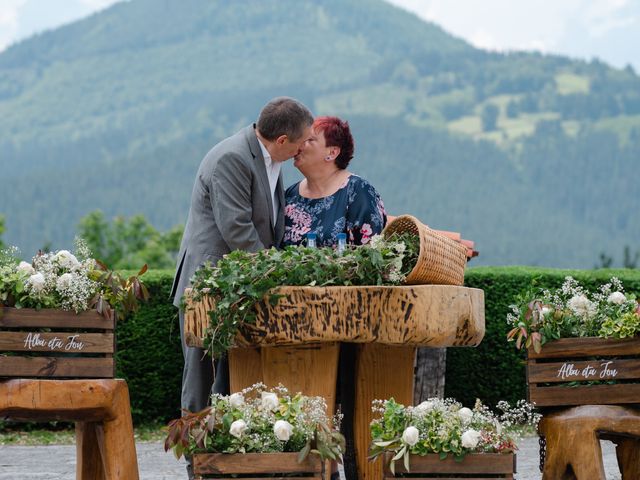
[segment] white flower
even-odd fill
[[[19,265],[17,267],[17,271],[20,272],[25,273],[29,275],[32,275],[36,273],[35,270],[31,264],[23,261],[21,261]]]
[[[244,420],[240,419],[235,421],[231,424],[229,433],[233,436],[237,438],[241,438],[241,437],[246,430],[247,428],[246,422]]]
[[[414,408],[414,410],[419,414],[424,414],[432,410],[435,406],[435,402],[431,401],[424,401]]]
[[[241,406],[245,403],[243,394],[241,393],[235,393],[231,395],[230,395],[228,399],[231,407],[236,408],[240,407]]]
[[[31,275],[27,281],[31,287],[31,290],[37,293],[42,291],[45,285],[45,276],[41,273],[38,273]]]
[[[473,429],[469,429],[463,433],[461,439],[462,447],[472,449],[477,447],[481,437],[480,432]]]
[[[413,426],[408,426],[404,431],[402,435],[402,441],[410,446],[414,446],[418,442],[419,438],[419,432],[417,428]]]
[[[459,410],[458,411],[458,416],[464,424],[470,422],[473,416],[473,412],[468,408],[464,407]]]
[[[54,259],[62,268],[71,269],[79,267],[80,263],[75,256],[66,250],[60,250],[55,254]]]
[[[379,249],[383,247],[385,242],[383,237],[381,235],[377,234],[373,236],[372,236],[370,241],[369,244],[372,248],[377,249]]]
[[[284,441],[288,441],[292,434],[293,430],[292,425],[288,422],[284,420],[279,420],[275,422],[273,429],[275,435],[279,440]]]
[[[620,305],[626,302],[626,298],[624,294],[618,291],[617,291],[610,294],[607,299],[608,302],[614,304]]]
[[[584,295],[580,294],[574,296],[569,300],[567,304],[570,309],[576,314],[583,317],[589,317],[596,313],[596,306]]]
[[[56,286],[59,291],[67,289],[71,286],[73,278],[73,276],[69,273],[65,273],[58,278],[56,282]]]
[[[261,399],[261,404],[264,409],[268,410],[273,411],[277,409],[279,405],[279,399],[275,393],[266,392],[262,392]]]
[[[397,253],[401,254],[405,252],[406,246],[403,242],[399,242],[395,245],[395,249]]]
[[[543,306],[541,309],[541,312],[542,316],[546,316],[548,314],[552,312],[552,308],[551,308],[547,306]]]

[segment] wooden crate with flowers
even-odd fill
[[[539,407],[550,407],[583,405],[640,404],[640,307],[634,295],[625,293],[620,281],[614,277],[595,292],[589,292],[572,277],[567,277],[561,287],[554,291],[539,289],[531,289],[520,296],[518,304],[512,306],[512,311],[508,316],[508,321],[513,327],[508,338],[515,341],[518,348],[527,347],[527,379],[529,400]]]
[[[216,394],[212,396],[211,406],[200,412],[190,413],[171,422],[164,450],[172,449],[178,458],[185,454],[192,455],[195,479],[216,478],[231,476],[235,478],[254,478],[258,475],[315,478],[322,479],[325,471],[325,460],[341,461],[345,446],[343,437],[334,427],[335,423],[327,414],[327,406],[324,398],[292,394],[282,386],[270,389],[262,384],[256,384],[232,395],[224,396]]]
[[[497,405],[502,414],[495,414],[478,401],[472,410],[451,399],[432,398],[414,407],[406,407],[393,399],[373,402],[372,409],[378,416],[371,424],[371,443],[370,452],[372,460],[381,458],[384,463],[384,478],[416,478],[433,479],[437,478],[512,479],[516,469],[516,459],[515,455],[517,434],[524,424],[536,425],[540,416],[534,413],[532,405],[522,402],[511,408],[505,401]]]
[[[113,378],[115,373],[115,327],[116,311],[123,313],[136,308],[138,299],[145,299],[148,295],[146,288],[136,276],[124,280],[91,257],[88,250],[80,241],[75,255],[65,250],[49,253],[40,253],[29,263],[17,260],[14,249],[0,252],[0,378]],[[138,274],[145,273],[146,266]]]

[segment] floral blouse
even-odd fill
[[[299,182],[289,187],[286,191],[285,224],[284,245],[306,245],[306,234],[310,232],[316,232],[316,242],[318,247],[337,245],[337,233],[347,233],[347,243],[355,245],[367,244],[372,236],[381,232],[386,222],[386,214],[383,203],[378,193],[370,183],[356,175],[351,175],[335,194],[326,197],[315,199],[303,198],[299,193]]]

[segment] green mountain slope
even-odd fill
[[[633,71],[614,70],[598,62],[587,63],[534,54],[499,55],[475,49],[446,32],[380,0],[275,0],[221,1],[136,0],[121,3],[81,21],[23,42],[0,54],[0,214],[7,215],[6,241],[19,245],[26,255],[50,240],[57,246],[69,245],[80,217],[99,207],[109,215],[143,213],[160,229],[184,222],[194,173],[202,156],[218,140],[253,121],[261,105],[272,96],[284,94],[299,97],[318,114],[340,114],[351,121],[357,138],[353,170],[375,182],[391,213],[411,212],[436,228],[456,230],[477,241],[481,254],[478,263],[519,263],[571,267],[592,267],[601,251],[618,254],[624,245],[638,246],[640,225],[632,220],[640,195],[632,176],[640,150],[640,80]],[[292,182],[297,174],[289,167],[286,178]]]

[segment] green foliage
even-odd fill
[[[250,334],[250,326],[255,323],[258,303],[266,301],[276,305],[279,295],[270,291],[276,287],[285,285],[300,286],[398,285],[414,267],[418,254],[419,242],[412,233],[394,234],[385,240],[380,236],[374,236],[368,245],[348,248],[342,253],[330,248],[313,248],[290,246],[282,250],[270,249],[252,253],[241,251],[232,252],[219,261],[216,266],[205,265],[196,272],[192,280],[193,290],[193,299],[197,301],[206,295],[214,299],[215,307],[209,314],[211,321],[205,337],[205,346],[214,358],[219,358],[232,346],[238,331]]]
[[[513,403],[526,397],[524,351],[515,349],[505,340],[510,327],[505,320],[519,294],[530,286],[533,279],[536,279],[537,287],[555,289],[561,286],[566,276],[570,275],[577,280],[589,291],[596,291],[600,286],[614,276],[620,279],[626,292],[640,292],[640,272],[633,270],[559,270],[524,267],[478,267],[467,270],[465,277],[465,286],[482,289],[485,294],[485,307],[486,333],[482,342],[477,348],[448,348],[447,353],[447,366],[445,395],[456,398],[464,404],[471,404],[478,398],[488,405],[494,406],[502,399]]]
[[[482,126],[483,131],[487,132],[495,130],[497,125],[497,121],[499,113],[499,109],[496,105],[492,104],[488,104],[483,107],[481,116]]]
[[[155,269],[170,268],[175,265],[175,257],[178,252],[183,231],[181,226],[174,227],[165,233],[160,233],[140,214],[134,216],[127,220],[121,216],[117,216],[109,223],[102,212],[98,210],[88,214],[81,219],[78,226],[79,236],[85,239],[89,247],[96,257],[117,269],[130,269],[145,263]]]
[[[138,311],[119,321],[117,327],[116,376],[126,380],[129,388],[133,419],[136,424],[146,423],[155,421],[164,422],[179,415],[183,358],[180,342],[177,309],[171,304],[169,297],[174,271],[151,270],[145,274],[144,280],[150,294],[150,299]],[[126,277],[135,272],[125,271],[121,275]]]
[[[5,247],[2,237],[5,231],[5,217],[2,215],[0,215],[0,250],[3,250]]]

